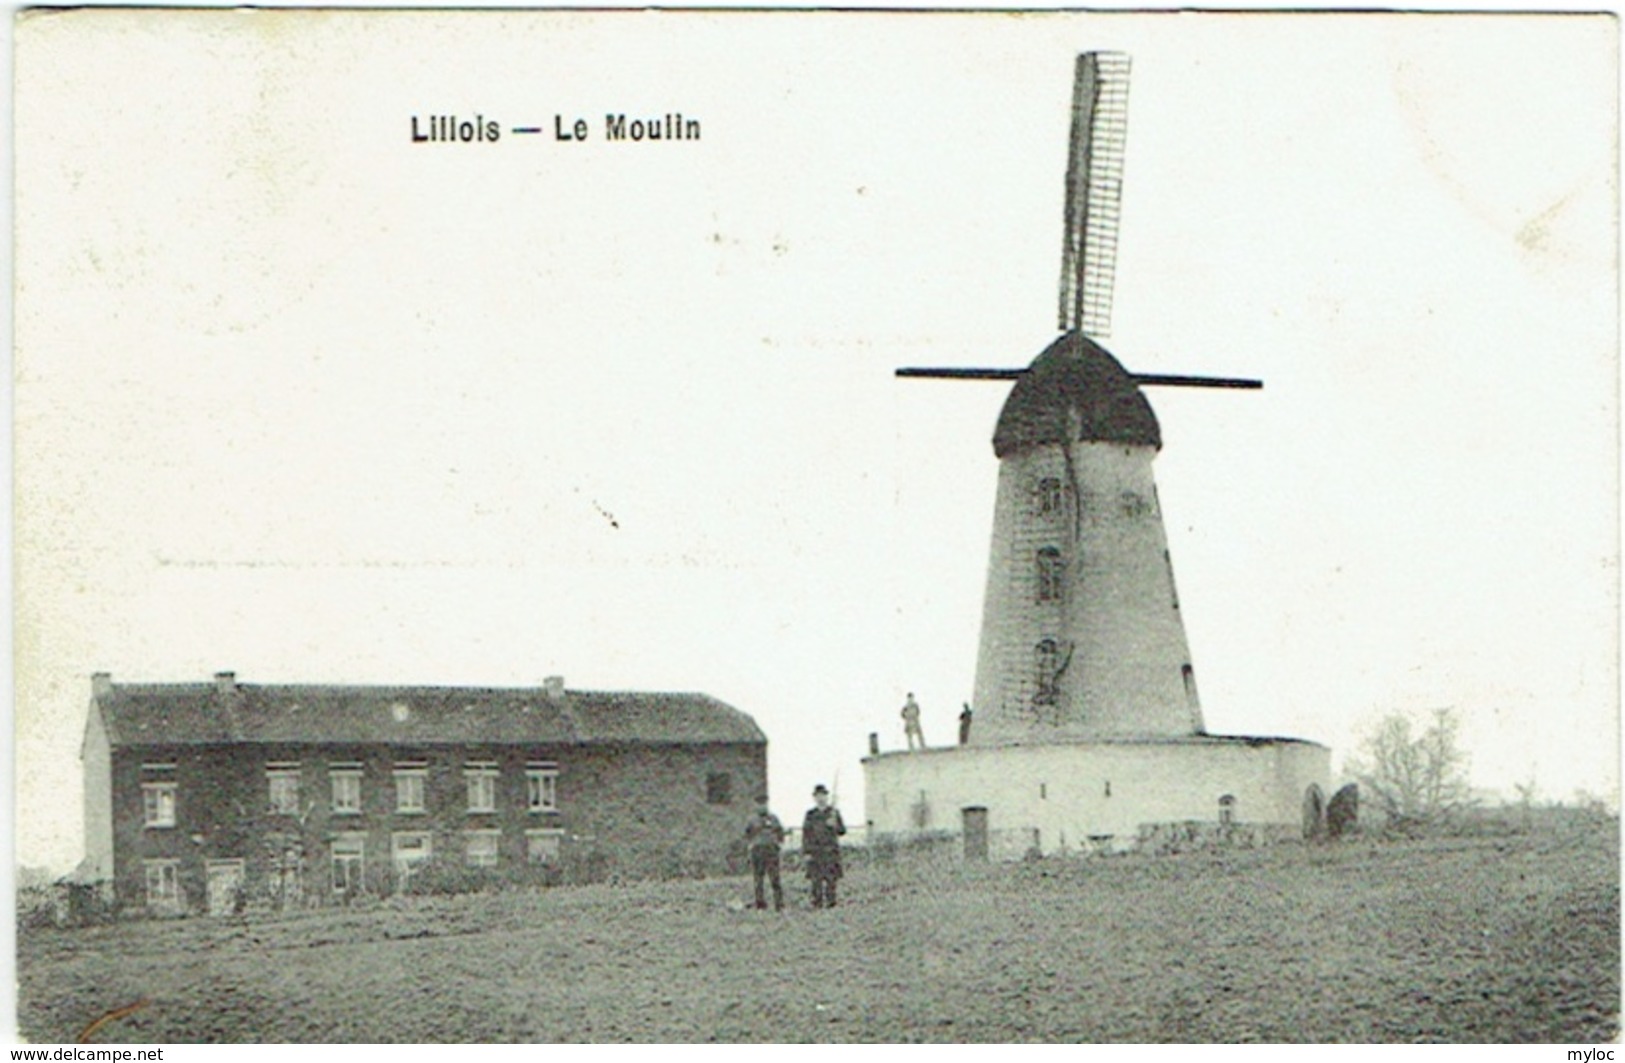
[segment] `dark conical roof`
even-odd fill
[[[1161,448],[1160,428],[1150,406],[1132,375],[1108,352],[1075,330],[1060,337],[1039,355],[1017,381],[1001,411],[993,441],[999,459],[1038,446],[1073,441],[1105,442]]]

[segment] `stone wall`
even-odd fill
[[[498,868],[522,866],[528,862],[528,831],[557,830],[562,853],[593,861],[602,873],[639,877],[732,870],[755,796],[766,791],[765,745],[719,743],[674,746],[504,747],[209,746],[124,748],[112,757],[109,787],[116,894],[122,907],[141,909],[146,899],[145,860],[176,860],[184,912],[206,909],[208,863],[243,861],[244,888],[257,898],[280,890],[292,877],[302,904],[323,903],[332,893],[332,845],[340,835],[362,841],[365,885],[381,893],[392,887],[392,840],[396,834],[428,834],[434,858],[466,863],[473,835],[496,833]],[[269,763],[298,764],[299,813],[285,816],[269,810]],[[174,826],[145,826],[141,782],[157,778],[176,784]],[[556,812],[529,809],[526,768],[536,760],[557,764]],[[398,812],[393,768],[407,762],[424,764],[424,812]],[[496,763],[494,811],[470,812],[465,768],[471,761]],[[333,810],[333,765],[361,765],[361,809],[353,814]]]
[[[1303,840],[1301,829],[1288,824],[1187,822],[1143,824],[1133,842],[1135,851],[1151,853],[1175,853],[1209,849],[1247,849]]]

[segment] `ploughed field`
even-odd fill
[[[786,877],[794,904],[782,914],[744,909],[749,879],[603,885],[477,896],[403,900],[365,911],[321,911],[233,920],[191,919],[24,933],[19,942],[19,1030],[33,1042],[71,1042],[96,1018],[144,1000],[148,1003],[97,1028],[95,1041],[1342,1041],[1601,1042],[1617,1037],[1620,995],[1618,827],[1612,819],[1581,828],[1497,837],[1388,841],[1165,856],[1126,856],[975,866],[923,855],[849,868],[838,909],[808,910],[804,880]]]

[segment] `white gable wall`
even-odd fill
[[[90,705],[86,732],[81,753],[83,768],[83,803],[85,832],[86,866],[91,881],[111,881],[114,873],[114,863],[111,750],[101,710],[93,699]]]

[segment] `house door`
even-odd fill
[[[244,860],[211,860],[206,862],[208,915],[223,916],[233,914],[236,908],[237,899],[243,887],[244,871]]]
[[[964,854],[967,861],[985,862],[989,859],[988,810],[984,806],[971,806],[962,809],[962,826],[964,838]]]

